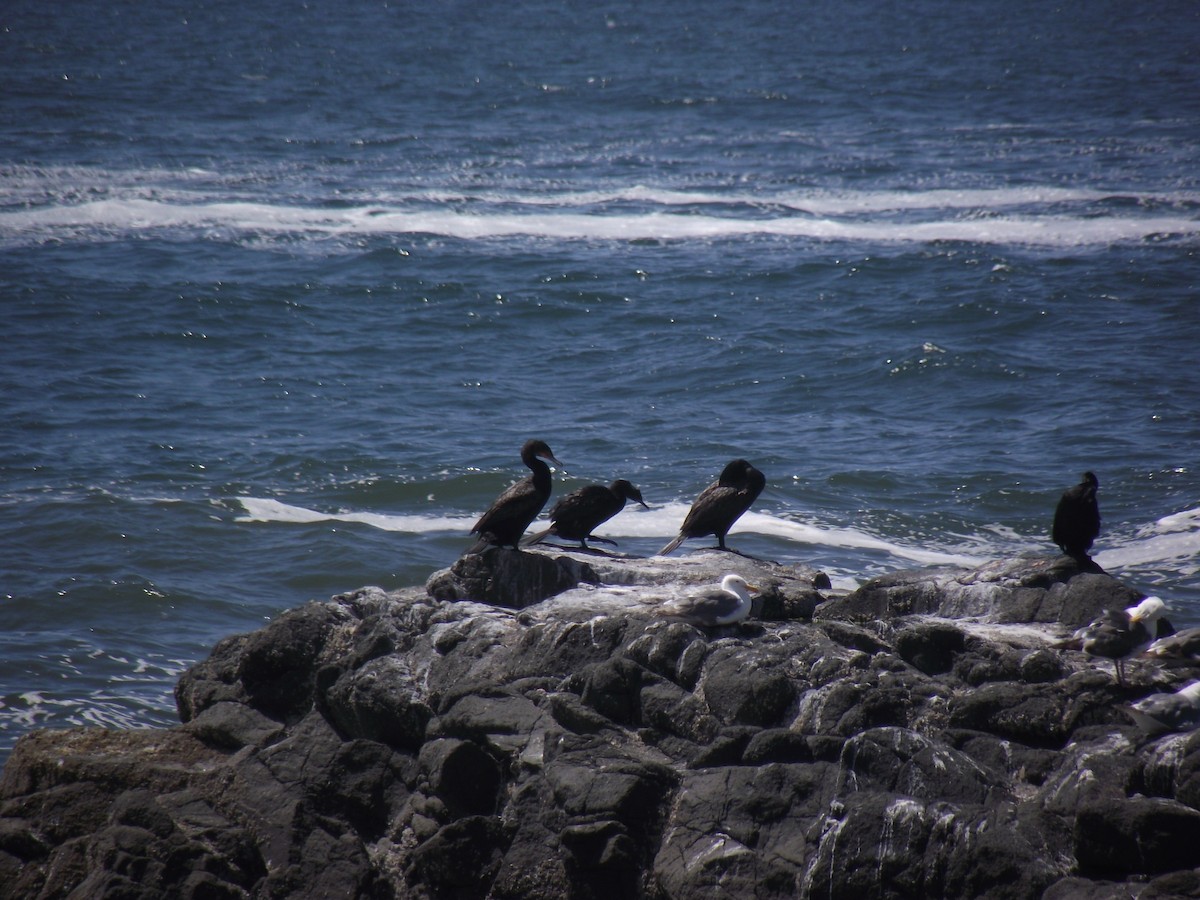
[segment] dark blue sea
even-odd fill
[[[415,586],[463,552],[473,520],[517,476],[522,441],[540,436],[565,465],[554,490],[629,477],[653,508],[624,511],[603,530],[626,552],[651,555],[675,532],[691,500],[731,457],[746,456],[767,474],[768,488],[729,540],[745,553],[823,568],[841,588],[893,570],[1054,551],[1048,530],[1057,496],[1088,468],[1098,473],[1104,526],[1095,557],[1112,574],[1166,601],[1175,625],[1200,623],[1200,13],[1196,2],[1052,4],[1027,0],[568,2],[80,2],[8,1],[0,14],[0,760],[27,729],[85,724],[143,728],[174,722],[173,683],[223,635],[255,629],[287,608],[364,585]]]

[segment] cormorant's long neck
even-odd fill
[[[549,490],[551,484],[550,469],[549,465],[540,458],[533,455],[527,457],[523,457],[523,461],[532,471],[532,480],[535,486],[542,490]]]
[[[628,498],[617,482],[615,482],[608,487],[609,494],[611,495],[611,506],[618,511],[624,507]]]

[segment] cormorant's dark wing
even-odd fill
[[[500,494],[471,530],[472,534],[492,534],[498,539],[503,539],[515,531],[514,540],[522,534],[544,506],[545,500],[538,492],[531,478],[526,478],[514,484]]]
[[[595,528],[616,514],[624,506],[624,500],[613,493],[608,487],[601,485],[588,485],[570,493],[559,500],[551,510],[550,517],[554,524],[554,532],[562,537],[578,540],[586,540]]]
[[[735,487],[714,483],[703,490],[694,502],[683,522],[680,533],[689,537],[696,537],[716,533],[731,517],[739,514],[740,490]]]
[[[606,487],[599,485],[588,485],[571,492],[558,500],[550,510],[551,521],[558,522],[565,520],[575,522],[594,515],[595,510],[602,509],[611,498],[611,493]]]

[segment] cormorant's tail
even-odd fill
[[[664,556],[669,554],[679,547],[687,538],[687,535],[680,533],[677,537],[660,550],[657,555]]]
[[[553,525],[552,527],[521,540],[520,546],[527,547],[539,543],[552,533],[555,531]]]
[[[464,555],[477,554],[482,552],[493,543],[491,534],[481,534],[475,544],[466,550]]]

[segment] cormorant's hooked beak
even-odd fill
[[[565,475],[569,474],[562,463],[552,455],[543,456],[539,454],[540,457],[553,464],[558,469],[560,474]]]

